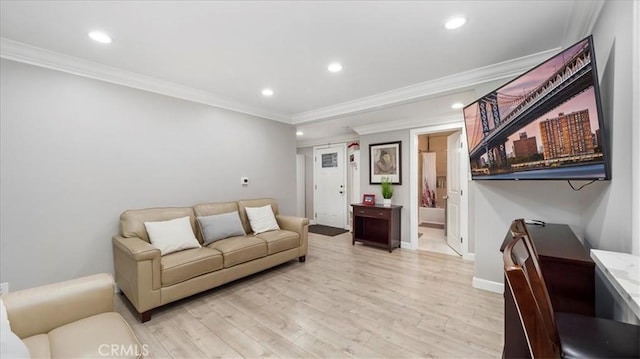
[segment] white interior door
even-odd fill
[[[296,157],[296,194],[297,198],[296,205],[296,217],[306,217],[306,212],[305,183],[306,182],[305,175],[305,156],[301,154],[297,154]]]
[[[314,188],[315,218],[317,224],[325,225],[340,228],[345,228],[347,200],[346,181],[345,146],[344,144],[321,148],[314,148],[314,177],[315,181]]]
[[[461,254],[460,218],[460,199],[461,195],[460,188],[460,161],[461,145],[460,132],[457,132],[447,137],[447,202],[446,224],[447,242],[449,246],[457,252]]]

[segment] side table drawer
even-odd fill
[[[359,207],[354,209],[354,215],[359,216],[363,216],[367,217],[376,218],[390,219],[391,217],[391,210],[376,208],[367,208]]]

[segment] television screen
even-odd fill
[[[610,180],[608,165],[600,97],[592,37],[590,36],[464,108],[464,114],[472,176],[473,179],[522,180],[546,179],[551,180]]]

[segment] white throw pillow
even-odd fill
[[[16,334],[11,331],[10,324],[4,303],[0,297],[0,358],[30,358],[30,352],[24,343]]]
[[[277,223],[270,204],[262,207],[246,207],[245,209],[252,229],[255,234],[261,233],[274,230],[278,230],[280,229]]]
[[[154,222],[144,222],[151,244],[160,250],[162,255],[164,255],[183,250],[193,248],[197,248],[201,247],[193,232],[189,216],[166,221]]]

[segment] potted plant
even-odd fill
[[[393,195],[393,187],[391,182],[388,177],[383,177],[381,182],[381,186],[383,201],[383,205],[386,206],[391,206],[391,199]]]

